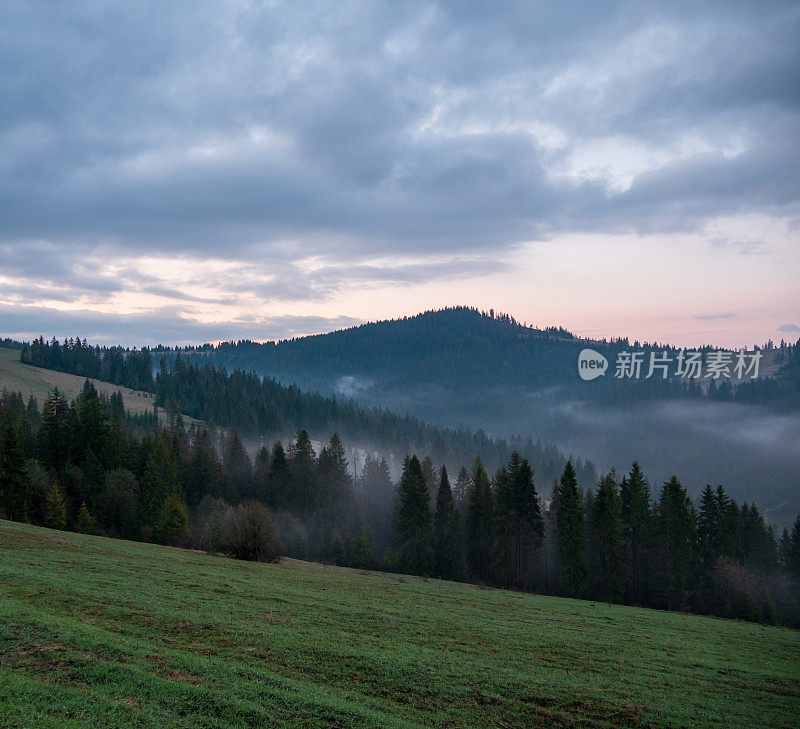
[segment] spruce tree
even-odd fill
[[[109,416],[105,406],[93,384],[87,379],[80,394],[74,401],[74,416],[72,420],[71,444],[71,455],[75,463],[81,464],[86,461],[87,453],[91,452],[102,468],[106,466],[110,457]],[[96,484],[89,484],[90,488]]]
[[[800,583],[800,515],[798,515],[794,523],[791,533],[788,566],[788,572]]]
[[[167,497],[164,502],[160,516],[155,529],[155,537],[164,544],[177,545],[183,544],[189,536],[189,514],[188,509],[181,495],[174,490]]]
[[[290,449],[288,463],[292,484],[290,503],[290,510],[303,515],[309,515],[318,506],[317,477],[317,467],[316,458],[310,438],[306,430],[302,429],[297,432],[296,438]]]
[[[375,569],[377,562],[369,531],[362,529],[357,533],[353,549],[353,556],[354,566],[360,569],[367,570]]]
[[[722,522],[720,510],[720,502],[715,491],[710,485],[706,485],[701,495],[697,524],[698,544],[700,567],[707,579],[721,553],[722,545]]]
[[[234,430],[229,437],[226,447],[223,465],[224,469],[233,482],[237,500],[251,499],[253,495],[252,472],[252,465],[248,454],[238,433]]]
[[[649,486],[638,463],[633,462],[629,476],[623,479],[620,489],[620,496],[626,546],[626,569],[627,595],[634,605],[646,604],[648,600],[650,542],[652,531],[652,516]]]
[[[106,472],[104,481],[105,485],[101,509],[97,516],[112,535],[126,539],[137,539],[139,535],[139,484],[132,472],[124,469]]]
[[[533,479],[533,473],[528,461],[514,451],[507,466],[499,471],[496,480],[496,519],[497,525],[495,549],[501,576],[505,585],[526,589],[530,587],[532,563],[534,554],[542,544],[544,529],[539,502]]]
[[[155,527],[161,513],[164,501],[169,494],[180,489],[181,483],[181,471],[182,461],[175,441],[165,429],[160,434],[146,460],[145,468],[141,483],[140,498],[140,504],[145,524]]]
[[[431,500],[435,499],[439,481],[438,475],[435,468],[431,456],[425,456],[421,463],[423,473],[428,489]]]
[[[40,413],[36,397],[35,399],[31,393],[27,402],[26,408],[26,412],[28,419],[32,426],[37,427],[40,425]]]
[[[284,448],[280,441],[276,441],[273,446],[271,454],[271,462],[267,484],[268,488],[266,502],[270,507],[277,509],[288,509],[293,506],[294,498],[292,491],[291,475],[289,469],[288,462]]]
[[[779,556],[780,564],[784,569],[788,569],[791,561],[791,539],[788,528],[784,527],[779,543]]]
[[[16,521],[26,521],[27,483],[25,468],[25,458],[17,424],[8,419],[3,423],[0,432],[0,504],[8,519]]]
[[[659,560],[660,578],[664,602],[669,609],[682,609],[686,607],[689,593],[693,585],[694,562],[696,555],[696,530],[692,506],[685,489],[674,475],[669,481],[665,482],[659,499],[658,520]]]
[[[473,467],[470,487],[467,504],[467,568],[472,579],[482,582],[490,582],[493,576],[494,519],[494,500],[488,475],[480,459],[477,458]]]
[[[460,572],[458,565],[459,560],[458,555],[460,538],[459,531],[459,515],[454,506],[454,501],[446,467],[442,465],[439,488],[437,492],[436,507],[433,521],[434,533],[434,575],[447,579],[456,579]]]
[[[613,470],[601,480],[593,505],[591,544],[590,551],[593,581],[599,597],[610,603],[620,601],[624,586],[623,570],[624,558],[624,528],[620,498]]]
[[[262,445],[256,454],[253,466],[253,480],[254,494],[255,498],[271,507],[275,505],[270,502],[269,484],[268,484],[271,465],[271,457],[269,449],[266,446]]]
[[[719,550],[721,555],[733,560],[739,559],[739,533],[740,529],[738,505],[728,497],[722,485],[719,485],[716,490],[717,506],[720,522],[720,541]]]
[[[100,529],[96,519],[87,506],[83,501],[76,517],[75,529],[80,533],[96,535],[100,533]]]
[[[46,502],[44,523],[47,527],[55,529],[62,530],[66,528],[67,520],[67,512],[65,499],[57,482],[54,482],[49,490]]]
[[[318,460],[318,475],[319,505],[324,509],[324,516],[328,529],[335,531],[348,529],[352,520],[353,507],[351,486],[352,481],[343,443],[338,433],[334,433],[330,438],[328,444],[321,450]]]
[[[564,594],[569,597],[579,597],[584,594],[586,586],[586,572],[584,564],[584,550],[583,517],[581,502],[577,486],[576,474],[572,462],[568,461],[562,474],[555,500],[557,543],[561,582]]]
[[[419,458],[415,455],[410,458],[401,476],[399,493],[400,501],[396,522],[396,532],[395,544],[398,566],[405,571],[414,574],[422,574],[430,570],[431,554],[431,533],[432,517],[430,507],[430,499],[426,481]]]
[[[495,474],[493,481],[495,526],[493,551],[497,577],[501,584],[508,589],[512,586],[515,575],[515,538],[518,520],[515,510],[513,489],[507,466],[502,466]]]
[[[543,539],[544,529],[538,492],[535,487],[533,470],[527,458],[522,458],[519,469],[512,473],[515,497],[521,519],[521,551],[520,558],[526,571],[529,567],[535,553],[540,547]]]
[[[186,472],[185,492],[189,505],[194,508],[207,496],[218,497],[222,496],[222,469],[216,449],[211,441],[207,431],[198,429],[192,447]]]
[[[380,458],[367,454],[363,467],[359,476],[358,491],[360,509],[374,544],[380,551],[384,551],[390,547],[393,537],[392,529],[394,514],[396,492],[391,477],[388,463],[385,458]]]
[[[469,471],[462,465],[457,475],[455,484],[453,488],[453,495],[455,507],[463,513],[465,513],[471,481]]]
[[[68,407],[65,399],[56,387],[45,399],[37,435],[40,460],[49,468],[58,471],[62,468],[67,455],[68,441],[67,425]]]

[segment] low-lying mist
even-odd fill
[[[789,525],[800,510],[800,419],[795,415],[776,415],[759,406],[687,400],[637,402],[624,407],[611,407],[579,401],[565,395],[559,388],[524,393],[485,388],[468,399],[455,397],[442,388],[426,384],[412,391],[393,392],[367,388],[353,395],[363,404],[380,405],[442,425],[481,428],[493,436],[529,435],[556,444],[562,452],[593,461],[600,473],[616,468],[619,473],[627,472],[633,460],[638,460],[649,480],[655,497],[662,483],[675,473],[695,499],[705,484],[722,484],[737,501],[755,502],[768,520],[779,528]],[[538,484],[546,495],[550,484]]]

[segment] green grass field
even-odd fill
[[[0,521],[0,727],[361,727],[701,726],[796,727],[800,716],[800,632],[775,627],[531,595],[297,562],[274,565],[248,563],[189,551],[54,531]]]
[[[40,405],[55,386],[70,400],[78,396],[83,388],[86,378],[24,364],[19,360],[20,351],[0,347],[0,391],[4,388],[13,392],[20,391],[26,400],[30,394],[37,399]],[[122,393],[125,408],[135,413],[152,412],[155,401],[153,394],[118,386],[95,379],[89,379],[98,391],[109,395],[118,391]]]
[[[81,393],[87,378],[24,364],[19,360],[20,351],[0,347],[0,392],[5,388],[10,392],[20,392],[26,400],[30,395],[37,399],[40,409],[46,397],[57,387],[69,402]],[[121,392],[125,409],[135,414],[154,411],[155,399],[154,394],[112,384],[95,379],[89,378],[96,390],[109,396],[116,392]],[[187,427],[192,423],[201,422],[183,414],[184,423]],[[167,416],[162,408],[159,408],[159,418],[166,420]]]

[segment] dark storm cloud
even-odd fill
[[[781,2],[424,3],[420,2],[173,3],[52,3],[8,0],[0,9],[0,275],[34,277],[72,289],[110,296],[127,280],[119,273],[94,274],[84,263],[99,246],[132,257],[148,253],[274,263],[283,273],[258,285],[232,282],[233,289],[290,300],[330,296],[342,280],[330,266],[311,280],[297,265],[308,256],[352,264],[354,275],[378,281],[451,274],[459,265],[417,264],[385,271],[370,260],[387,256],[494,256],[497,261],[515,243],[578,231],[664,232],[700,229],[710,217],[745,212],[790,216],[799,214],[800,5]],[[628,186],[616,187],[601,175],[583,175],[584,155],[611,139],[624,151],[607,163],[626,167],[625,148],[660,149],[659,162],[633,168]],[[150,292],[190,301],[193,295],[155,281],[141,286]]]

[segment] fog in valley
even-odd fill
[[[552,442],[564,453],[591,460],[601,474],[615,467],[619,474],[628,471],[633,460],[638,460],[648,477],[655,497],[662,483],[675,473],[695,500],[705,484],[722,484],[736,501],[755,501],[770,522],[779,528],[789,526],[800,508],[800,418],[793,414],[775,414],[760,406],[688,400],[644,401],[618,408],[577,401],[558,387],[524,393],[485,389],[470,399],[456,398],[440,387],[429,385],[401,392],[377,389],[370,380],[354,377],[340,378],[330,390],[356,399],[364,405],[376,405],[411,414],[442,426],[481,428],[490,435],[502,437],[517,435]],[[549,494],[550,484],[538,484],[541,492]]]

